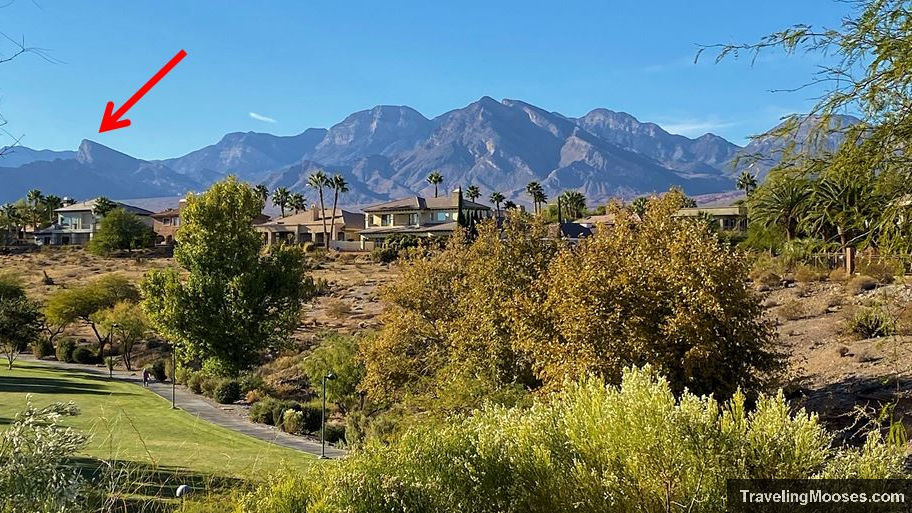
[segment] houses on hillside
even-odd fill
[[[253,221],[254,229],[262,235],[264,244],[287,243],[324,245],[324,232],[329,233],[330,247],[341,250],[369,250],[391,235],[411,235],[420,237],[449,236],[461,222],[477,222],[493,217],[493,211],[489,206],[465,199],[460,188],[448,195],[431,198],[411,196],[369,206],[359,213],[339,208],[322,210],[313,208],[283,217],[270,218],[262,214]],[[96,199],[66,206],[55,210],[56,223],[35,233],[35,243],[45,245],[82,245],[88,243],[96,232],[101,218],[95,212]],[[116,206],[140,216],[156,232],[156,245],[172,245],[181,223],[181,214],[186,200],[181,200],[176,208],[171,208],[155,213],[126,203],[114,202]],[[745,231],[747,227],[747,209],[741,206],[685,208],[678,211],[674,216],[683,219],[703,219],[718,226],[722,231]],[[615,215],[610,214],[588,216],[573,222],[562,222],[554,226],[553,235],[574,242],[592,235],[601,227],[611,227],[616,223]],[[640,218],[634,214],[630,219],[634,223],[640,222]]]

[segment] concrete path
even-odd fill
[[[177,407],[203,420],[217,425],[267,442],[319,456],[321,452],[321,443],[315,441],[283,432],[271,426],[251,422],[237,415],[223,411],[216,405],[204,398],[187,390],[179,385],[175,390],[175,398]],[[21,359],[63,369],[74,369],[89,373],[107,376],[109,371],[105,368],[89,365],[64,363],[52,360],[38,360],[23,354]],[[142,386],[141,371],[114,370],[113,377],[118,380],[129,382]],[[170,383],[153,382],[147,387],[154,393],[166,399],[170,402],[172,398],[172,388]],[[348,452],[326,444],[325,455],[330,458],[344,457]]]

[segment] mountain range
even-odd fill
[[[149,161],[138,159],[86,139],[76,151],[37,150],[14,146],[0,160],[0,203],[22,198],[29,189],[37,188],[46,193],[83,199],[102,195],[122,199],[182,195],[189,191],[200,191],[228,174],[272,188],[283,186],[315,199],[315,192],[306,186],[307,176],[317,169],[344,175],[351,187],[343,199],[344,205],[358,206],[413,194],[433,194],[433,187],[426,182],[427,173],[437,169],[445,178],[441,191],[471,184],[480,186],[484,199],[494,190],[519,203],[528,203],[524,187],[531,181],[541,182],[550,198],[569,188],[584,193],[592,206],[614,197],[629,198],[678,186],[694,196],[735,190],[734,178],[744,168],[762,178],[788,143],[782,138],[758,138],[743,148],[711,133],[693,139],[669,133],[656,124],[640,121],[626,113],[598,108],[576,119],[520,101],[485,98],[430,119],[410,107],[385,105],[353,113],[329,129],[311,128],[293,137],[251,132],[226,134],[219,142],[176,158]],[[761,155],[768,158],[739,163],[738,155]],[[844,123],[858,122],[855,118],[845,117]],[[802,126],[816,122],[809,118]]]

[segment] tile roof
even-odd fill
[[[69,212],[92,211],[98,198],[63,207],[55,210],[55,212]],[[148,216],[154,214],[151,211],[144,209],[120,202],[113,201],[117,206],[124,209],[129,212],[139,215],[143,215]]]

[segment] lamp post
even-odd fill
[[[172,342],[172,369],[171,373],[172,391],[172,409],[176,409],[176,354],[177,344]]]
[[[107,339],[109,344],[113,343],[112,342],[113,335],[116,329],[121,326],[117,323],[113,323],[111,331],[108,335]],[[109,375],[109,380],[113,378],[113,360],[108,361]],[[104,361],[104,345],[102,345],[101,352],[101,360]]]
[[[321,459],[326,458],[325,453],[325,430],[326,422],[325,418],[326,410],[326,384],[327,380],[334,380],[336,377],[331,371],[324,376],[322,384],[322,392],[323,398],[322,402],[321,423]]]

